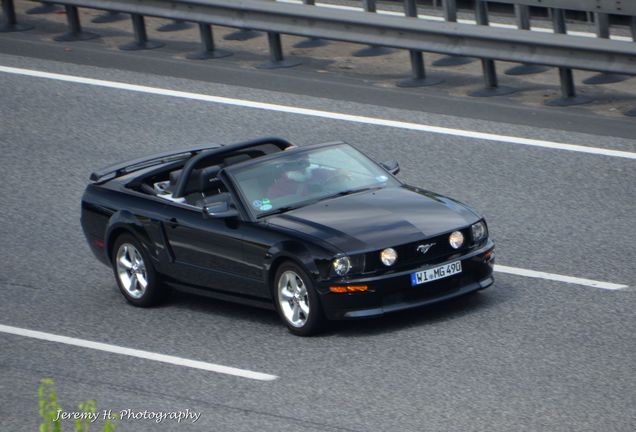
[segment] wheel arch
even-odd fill
[[[321,276],[321,267],[318,263],[321,259],[324,260],[327,255],[325,255],[319,251],[315,251],[302,242],[287,240],[276,244],[270,248],[267,254],[269,261],[266,266],[266,272],[265,279],[271,295],[274,300],[275,277],[278,270],[282,264],[289,261],[297,265],[307,273],[313,282],[317,282]]]
[[[105,250],[108,261],[112,264],[113,247],[118,237],[119,237],[123,234],[130,234],[141,244],[148,256],[152,257],[153,256],[148,247],[150,239],[141,222],[131,213],[127,211],[117,211],[110,219],[107,228],[105,238]]]
[[[271,267],[268,275],[267,282],[270,293],[275,300],[274,292],[275,286],[275,280],[276,274],[278,270],[283,264],[287,262],[291,262],[297,265],[303,269],[308,273],[305,266],[295,258],[291,256],[285,254],[281,254],[271,263]]]

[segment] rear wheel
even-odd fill
[[[286,262],[278,268],[274,281],[275,301],[278,312],[292,334],[303,336],[308,336],[316,333],[322,329],[324,324],[324,319],[318,296],[315,291],[311,280],[305,271],[297,265],[291,262]]]
[[[138,240],[130,234],[123,234],[117,238],[113,247],[112,262],[115,277],[121,292],[128,302],[136,306],[140,306],[144,307],[156,304],[161,298],[163,293],[160,284],[159,278],[152,265],[149,258]]]

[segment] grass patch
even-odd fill
[[[57,395],[53,379],[49,378],[43,378],[40,383],[38,392],[39,396],[39,412],[42,422],[39,428],[39,432],[62,432],[62,419],[72,419],[74,423],[75,432],[90,432],[91,427],[96,420],[102,418],[104,421],[102,432],[115,432],[117,427],[115,423],[118,418],[118,414],[109,410],[101,412],[96,412],[96,405],[94,400],[89,400],[79,404],[79,410],[72,412],[65,411],[58,403]]]

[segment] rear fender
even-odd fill
[[[112,264],[112,248],[118,236],[124,233],[128,233],[134,236],[140,243],[145,252],[156,262],[156,257],[154,252],[150,247],[152,241],[143,224],[135,215],[125,210],[121,210],[114,213],[110,219],[106,230],[105,241],[105,248],[109,262]]]

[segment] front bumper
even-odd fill
[[[322,281],[317,286],[325,315],[329,320],[351,319],[378,316],[388,313],[436,303],[486,288],[494,282],[493,276],[494,254],[489,254],[494,248],[494,243],[490,240],[483,247],[447,261],[393,273],[370,277]],[[414,286],[411,283],[411,273],[457,260],[462,261],[462,273],[446,278]],[[366,285],[369,289],[364,292],[342,293],[329,292],[329,287],[336,285]]]

